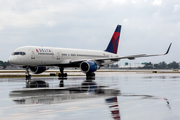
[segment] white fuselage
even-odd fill
[[[77,66],[73,66],[71,63],[71,61],[86,60],[92,60],[96,59],[105,58],[120,57],[116,54],[115,54],[104,51],[91,50],[75,49],[64,48],[48,47],[30,46],[24,46],[26,47],[21,47],[16,49],[10,57],[9,60],[10,63],[14,65],[23,66],[60,66],[64,65],[66,67],[79,67]],[[114,63],[116,61],[107,60],[100,64],[102,65],[106,65]]]

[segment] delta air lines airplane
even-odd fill
[[[50,47],[30,46],[26,46],[17,48],[11,55],[9,59],[9,62],[13,65],[23,66],[24,69],[25,67],[28,74],[26,77],[31,75],[29,73],[29,69],[35,74],[39,74],[44,72],[47,70],[47,66],[58,66],[60,70],[59,77],[67,77],[67,74],[63,72],[65,67],[76,67],[74,68],[80,67],[81,71],[85,73],[87,77],[90,76],[95,76],[94,72],[101,68],[102,67],[116,62],[122,59],[128,59],[132,60],[139,57],[143,57],[160,56],[168,54],[171,44],[170,44],[168,49],[166,53],[164,54],[160,54],[148,55],[144,54],[125,56],[119,56],[117,53],[120,35],[121,29],[121,25],[117,25],[117,27],[106,49],[101,51],[97,50],[88,50],[78,49],[60,48]]]

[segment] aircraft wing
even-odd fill
[[[102,60],[102,62],[106,60],[117,61],[119,61],[121,59],[127,59],[132,60],[136,58],[143,57],[147,57],[158,56],[162,56],[168,54],[172,44],[171,42],[170,44],[166,52],[167,53],[161,54],[157,54],[149,55],[145,54],[133,55],[120,57],[106,58],[101,58],[93,59],[89,59],[90,61],[94,61],[101,62]],[[83,61],[89,61],[87,59],[84,59],[80,60],[75,60],[69,62],[71,63],[79,63]]]
[[[172,44],[171,42],[170,44],[166,52],[167,53],[161,54],[157,54],[149,55],[145,54],[133,55],[120,57],[112,58],[107,58],[109,59],[105,58],[108,60],[114,60],[127,59],[133,60],[133,59],[141,57],[147,57],[158,56],[162,56],[168,54]],[[100,60],[104,60],[106,59],[102,59]]]

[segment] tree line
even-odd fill
[[[0,67],[1,65],[3,69],[6,69],[6,67],[12,65],[10,63],[5,61],[4,63],[4,61],[0,61]]]
[[[152,64],[151,62],[147,63],[142,67],[139,68],[146,69],[179,69],[179,64],[178,63],[174,61],[168,64],[167,63],[163,61],[164,62],[160,62],[156,64]]]
[[[179,67],[180,67],[178,63],[174,61],[168,64],[167,63],[163,61],[164,62],[158,62],[160,63],[153,64],[150,62],[146,63],[143,67],[139,67],[139,69],[179,69]],[[0,61],[0,67],[1,65],[2,69],[6,69],[7,66],[11,66],[12,65],[8,62],[4,61]],[[112,68],[115,68],[113,67],[118,68],[118,65],[111,65]]]

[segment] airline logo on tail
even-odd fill
[[[121,25],[118,25],[112,37],[106,50],[105,51],[117,54],[117,53],[119,42],[120,33],[121,29]]]

